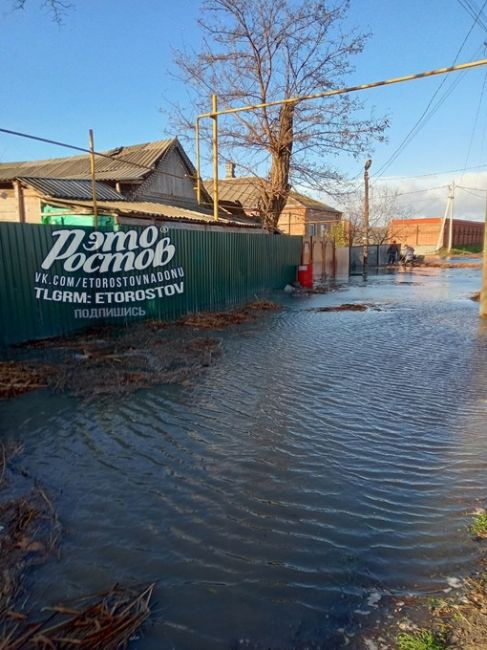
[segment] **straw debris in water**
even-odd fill
[[[89,603],[79,609],[62,605],[44,609],[52,613],[45,620],[28,624],[24,621],[17,621],[7,637],[0,638],[0,650],[10,650],[51,648],[58,650],[115,650],[127,648],[130,640],[150,614],[149,602],[155,585],[151,584],[137,591],[116,585],[109,591],[87,599],[79,599]]]
[[[194,376],[204,367],[209,366],[221,351],[222,340],[208,337],[192,339],[185,338],[161,337],[156,331],[137,329],[138,337],[133,331],[129,330],[119,336],[105,338],[82,348],[72,348],[68,345],[64,347],[65,358],[58,366],[58,372],[51,378],[50,385],[55,391],[68,393],[72,395],[93,398],[105,395],[128,393],[151,385],[182,383]]]
[[[307,311],[320,312],[325,312],[358,311],[362,312],[372,310],[377,311],[381,311],[382,309],[379,305],[368,303],[345,303],[340,305],[334,306],[329,306],[312,308]]]
[[[280,310],[280,306],[270,301],[262,300],[257,300],[241,308],[237,308],[229,311],[217,312],[202,312],[188,315],[180,319],[177,324],[181,326],[187,326],[199,329],[205,329],[220,330],[230,326],[255,321],[259,311],[276,311]]]
[[[61,527],[51,502],[43,488],[38,485],[32,486],[25,476],[22,482],[14,475],[9,466],[9,462],[20,450],[9,448],[2,444],[0,448],[0,622],[15,618],[14,603],[22,591],[22,580],[24,572],[27,567],[47,561],[48,557],[58,551]],[[4,647],[0,641],[0,649]],[[11,496],[15,490],[16,496]]]
[[[221,352],[223,347],[221,338],[199,336],[191,329],[220,330],[232,325],[256,321],[259,312],[280,310],[279,306],[272,302],[264,300],[258,300],[241,308],[225,312],[207,312],[189,315],[172,324],[156,321],[133,323],[126,327],[98,327],[77,335],[27,343],[22,346],[22,351],[29,350],[35,356],[41,356],[41,360],[0,362],[0,397],[13,397],[28,390],[47,387],[56,392],[93,399],[108,395],[118,395],[159,384],[184,384],[204,368],[210,366]],[[49,358],[49,365],[43,363]]]
[[[77,600],[79,607],[72,607],[73,603],[44,608],[48,613],[41,618],[19,608],[19,601],[25,598],[23,580],[26,569],[30,566],[43,563],[59,549],[61,527],[53,506],[44,489],[38,485],[32,486],[33,481],[26,472],[15,472],[12,468],[12,461],[21,449],[7,447],[1,443],[0,448],[0,650],[72,650],[76,649],[95,650],[114,650],[127,647],[130,639],[150,614],[149,602],[154,588],[154,583],[135,590],[116,585],[108,591],[94,596]]]
[[[0,399],[5,399],[13,397],[38,388],[43,388],[47,387],[49,378],[54,371],[51,367],[44,364],[36,364],[22,363],[11,361],[0,361]]]

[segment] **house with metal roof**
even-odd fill
[[[197,202],[195,187],[196,171],[178,139],[165,140],[119,148],[97,154],[95,158],[96,197],[99,210],[98,224],[164,222],[222,227],[240,227],[261,228],[256,219],[252,224],[223,210],[217,225],[212,219],[211,196],[204,190],[202,198],[207,207],[200,207]],[[93,202],[91,169],[89,154],[37,161],[0,163],[0,221],[16,221],[34,223],[49,223],[69,225],[89,225],[93,223]]]
[[[296,235],[311,237],[322,235],[334,224],[342,219],[342,212],[324,203],[299,192],[291,191],[278,223],[278,229],[285,234]],[[218,181],[220,207],[228,211],[235,217],[253,219],[261,217],[259,208],[261,193],[267,182],[265,179],[256,176],[250,177],[235,177],[235,163],[227,163],[225,178]],[[212,188],[211,183],[207,183],[207,189],[211,194]]]

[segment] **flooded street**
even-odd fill
[[[155,386],[125,397],[110,397],[91,402],[41,391],[0,403],[1,437],[24,445],[23,465],[48,488],[65,530],[60,561],[52,561],[29,572],[30,606],[43,605],[104,589],[114,583],[157,581],[153,615],[133,647],[143,650],[203,650],[231,648],[342,648],[349,638],[357,647],[386,612],[393,597],[431,593],[448,587],[447,577],[467,575],[477,557],[478,547],[467,538],[468,513],[487,501],[487,326],[480,326],[477,304],[468,297],[480,288],[479,269],[421,270],[370,277],[366,287],[359,277],[326,294],[303,297],[279,297],[285,309],[223,332],[223,355],[185,386]],[[311,309],[354,301],[379,304],[381,311],[321,313]]]

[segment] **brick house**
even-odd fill
[[[291,191],[287,202],[278,222],[278,227],[280,231],[286,234],[308,237],[322,237],[330,227],[342,219],[342,213],[336,209],[322,202],[300,193]],[[235,163],[227,163],[225,179],[219,179],[219,202],[220,206],[235,216],[250,218],[254,219],[260,215],[259,207],[260,187],[266,180],[256,177],[235,177]],[[207,182],[207,189],[211,194],[212,190],[211,183]]]
[[[420,254],[430,253],[440,248],[448,247],[449,229],[449,220],[444,221],[440,216],[431,218],[401,219],[392,220],[389,224],[388,233],[388,240],[396,239],[399,243],[411,245]],[[484,235],[484,226],[482,222],[453,219],[452,228],[452,248],[459,248],[470,245],[482,246]]]

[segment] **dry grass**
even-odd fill
[[[368,311],[368,306],[364,304],[353,304],[345,303],[337,306],[321,307],[312,309],[309,311],[322,312],[329,312],[350,311]]]
[[[0,525],[1,529],[0,540],[0,620],[11,618],[14,601],[21,594],[23,573],[27,567],[44,562],[58,550],[61,527],[51,502],[44,489],[40,485],[25,487],[22,494],[13,498],[9,496],[9,488],[15,479],[8,462],[18,453],[17,449],[7,448],[1,443],[0,448]]]
[[[268,311],[277,311],[282,308],[278,305],[270,301],[262,300],[258,300],[244,306],[244,307],[222,312],[202,312],[188,315],[177,321],[178,325],[200,329],[221,330],[234,325],[238,325],[244,323],[253,322],[257,319],[259,312]]]
[[[253,320],[250,314],[242,312],[204,312],[188,315],[177,321],[177,325],[199,329],[216,330],[220,330],[233,325],[238,325]]]
[[[453,650],[487,650],[487,573],[484,572],[475,577],[467,579],[464,586],[464,593],[459,602],[449,601],[444,601],[432,610],[448,641],[446,648]]]
[[[0,399],[6,399],[40,388],[44,388],[48,386],[49,377],[53,374],[54,368],[44,364],[37,364],[21,363],[10,361],[0,361]]]
[[[45,609],[52,613],[40,622],[32,622],[27,625],[26,619],[17,619],[8,632],[0,641],[0,650],[39,650],[43,649],[66,650],[80,649],[85,650],[116,650],[127,647],[131,638],[150,614],[149,602],[155,585],[151,584],[136,591],[116,585],[109,591],[81,601],[90,601],[82,607],[77,607],[62,605]]]
[[[32,342],[22,346],[23,350],[29,350],[40,359],[27,362],[6,361],[0,363],[0,398],[11,398],[30,390],[47,387],[53,391],[90,399],[97,399],[104,396],[119,395],[160,384],[178,384],[185,383],[214,362],[222,350],[222,340],[214,337],[201,336],[190,330],[221,330],[230,326],[256,321],[260,313],[281,309],[274,302],[258,300],[243,307],[224,312],[206,312],[189,315],[172,324],[156,321],[134,323],[127,327],[98,327],[77,335]],[[49,365],[43,362],[48,356]]]
[[[340,305],[334,306],[319,307],[310,309],[307,311],[320,312],[340,312],[344,311],[363,312],[371,310],[376,311],[381,311],[382,309],[379,305],[371,303],[345,303]]]
[[[57,373],[50,378],[50,386],[54,391],[94,399],[106,395],[116,395],[125,394],[151,385],[182,383],[193,377],[205,367],[210,366],[221,351],[222,343],[220,339],[205,337],[175,339],[171,337],[161,338],[156,330],[139,330],[140,337],[135,337],[133,331],[129,330],[123,335],[99,340],[96,345],[85,346],[81,353],[77,353],[73,361],[73,353],[78,348],[64,347],[65,358],[58,366]]]
[[[143,323],[123,329],[109,328],[71,337],[46,340],[23,346],[42,358],[50,357],[50,365],[28,364],[21,362],[7,362],[3,365],[9,369],[4,378],[3,397],[13,397],[27,390],[47,387],[56,392],[93,399],[108,395],[121,395],[146,387],[159,384],[183,383],[211,364],[221,352],[222,340],[213,337],[189,336],[174,336],[163,328],[155,328],[152,323]],[[19,378],[26,368],[31,370],[21,385]]]
[[[0,444],[0,650],[72,650],[76,649],[93,650],[114,650],[127,647],[130,639],[150,614],[149,602],[154,588],[153,584],[134,590],[116,585],[107,592],[76,601],[77,607],[62,605],[44,608],[49,613],[39,618],[19,608],[19,602],[26,602],[23,583],[24,574],[28,567],[45,562],[59,551],[61,527],[52,503],[44,489],[38,485],[31,487],[32,482],[12,470],[11,462],[19,450]],[[14,499],[11,495],[14,491],[21,494]]]

